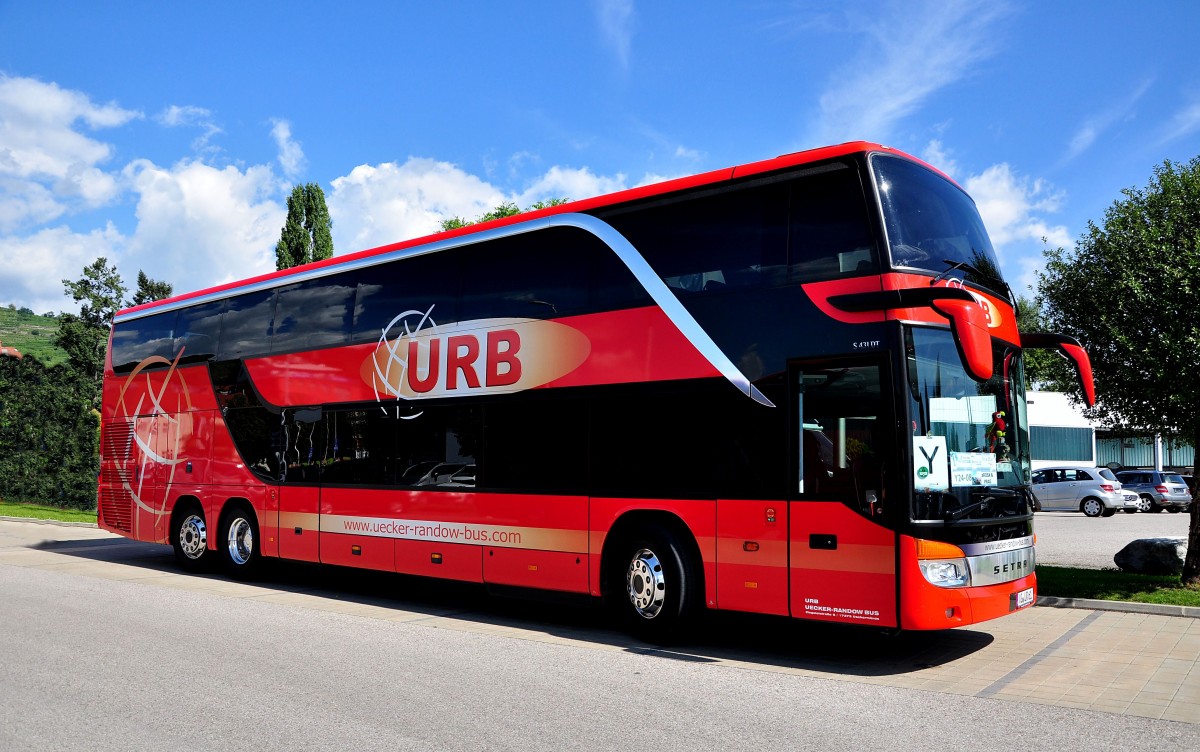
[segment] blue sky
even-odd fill
[[[550,196],[582,197],[852,139],[875,140],[924,158],[953,175],[977,200],[1011,282],[1022,292],[1041,263],[1043,242],[1070,246],[1126,188],[1145,186],[1155,165],[1200,156],[1200,57],[1195,48],[1200,2],[1060,2],[909,0],[903,2],[578,0],[574,2],[292,2],[120,3],[0,1],[0,300],[42,312],[74,309],[61,286],[99,255],[108,257],[131,285],[140,269],[184,292],[270,270],[291,185],[317,181],[327,193],[338,254],[431,233],[445,216],[473,217],[507,199],[524,206]]]

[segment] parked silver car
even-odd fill
[[[1153,470],[1124,470],[1116,473],[1116,477],[1122,482],[1127,490],[1136,492],[1139,496],[1139,509],[1143,512],[1158,512],[1164,509],[1174,512],[1184,511],[1188,509],[1192,499],[1186,483],[1180,474]]]
[[[1089,517],[1109,517],[1122,510],[1137,510],[1138,494],[1123,490],[1121,483],[1110,469],[1098,467],[1044,467],[1033,473],[1032,490],[1044,511],[1081,511]]]

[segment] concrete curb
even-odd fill
[[[0,520],[5,521],[20,522],[71,527],[83,527],[98,528],[97,523],[79,522],[74,522],[54,520],[20,517],[0,516]]]
[[[1044,607],[1067,608],[1074,608],[1131,613],[1140,613],[1195,618],[1200,618],[1200,608],[1183,606],[1130,602],[1071,598],[1062,598],[1050,596],[1039,596],[1035,605]]]

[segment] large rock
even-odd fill
[[[1122,570],[1127,572],[1149,574],[1181,574],[1186,554],[1186,538],[1164,538],[1135,539],[1114,556],[1115,563]]]

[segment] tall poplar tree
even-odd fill
[[[333,244],[331,232],[332,223],[322,188],[315,183],[294,186],[287,202],[287,217],[276,246],[277,269],[281,270],[306,263],[329,258],[333,255]]]

